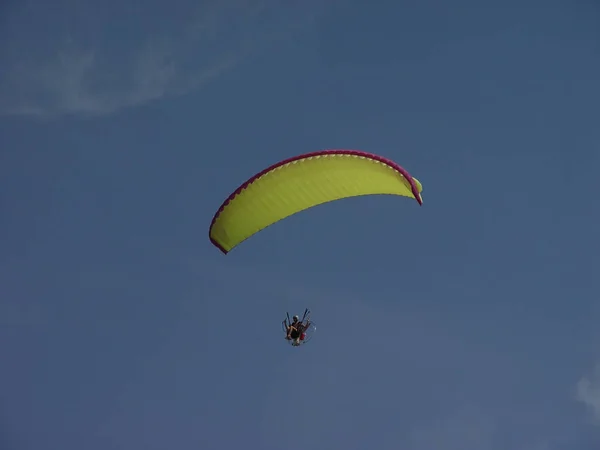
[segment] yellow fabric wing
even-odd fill
[[[397,195],[415,198],[420,204],[422,187],[420,182],[409,175],[406,171],[389,160],[362,152],[350,151],[323,151],[287,160],[252,178],[238,189],[222,206],[214,217],[209,233],[211,241],[225,253],[264,228],[294,214],[320,204],[344,198],[366,195],[381,194]]]

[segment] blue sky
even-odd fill
[[[0,447],[12,450],[55,449],[251,449],[538,450],[593,450],[600,444],[600,337],[599,184],[600,10],[592,1],[477,0],[401,2],[318,1],[143,2],[79,2],[29,0],[2,4],[0,18],[0,153],[2,250],[0,254]],[[211,217],[224,198],[249,176],[280,159],[325,148],[361,149],[394,159],[424,183],[424,206],[403,198],[377,197],[341,201],[305,212],[266,230],[225,256],[210,244],[207,233]],[[319,329],[311,343],[298,349],[286,346],[279,325],[286,311],[299,312],[309,306]]]

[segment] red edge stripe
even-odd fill
[[[211,237],[211,231],[217,219],[226,206],[238,195],[251,184],[259,178],[264,175],[279,167],[295,161],[317,156],[330,155],[351,155],[365,157],[380,162],[389,166],[397,171],[405,177],[409,182],[411,186],[411,190],[418,203],[422,206],[422,200],[415,182],[410,174],[403,168],[392,160],[371,153],[354,150],[346,150],[339,149],[335,150],[325,150],[308,153],[289,158],[272,165],[252,177],[242,184],[224,201],[215,214],[211,222],[209,229],[209,238],[212,244],[214,245],[225,254],[229,252]]]

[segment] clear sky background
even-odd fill
[[[261,450],[597,450],[600,446],[600,204],[598,200],[600,157],[600,5],[590,0],[253,1],[9,0],[0,5],[0,230],[0,448],[8,450],[209,450],[242,448]],[[226,196],[250,175],[283,158],[326,148],[360,149],[392,158],[424,183],[424,206],[404,198],[376,197],[342,201],[310,210],[262,232],[226,256],[210,244],[207,234],[212,215]],[[286,345],[280,327],[286,311],[299,313],[310,306],[318,329],[312,341],[299,349]]]

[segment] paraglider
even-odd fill
[[[244,241],[265,228],[292,215],[315,206],[340,199],[358,196],[383,194],[410,197],[422,205],[422,185],[403,168],[389,159],[369,153],[353,150],[325,150],[297,156],[284,160],[269,167],[247,180],[224,201],[215,214],[210,225],[209,234],[210,241],[225,254]]]
[[[422,205],[422,184],[403,168],[391,160],[374,154],[353,150],[323,150],[290,158],[277,163],[256,174],[241,185],[225,200],[214,215],[209,230],[210,241],[225,254],[260,231],[294,214],[322,204],[345,198],[370,195],[394,195],[412,198]],[[297,348],[309,341],[316,328],[310,318],[310,312],[307,308],[301,321],[297,315],[291,321],[288,314],[282,323],[285,339]]]
[[[302,320],[295,314],[290,322],[289,313],[286,314],[286,319],[283,319],[282,326],[286,334],[285,339],[290,342],[292,346],[299,346],[305,344],[312,338],[312,334],[316,329],[315,325],[310,319],[310,310],[306,308]]]

